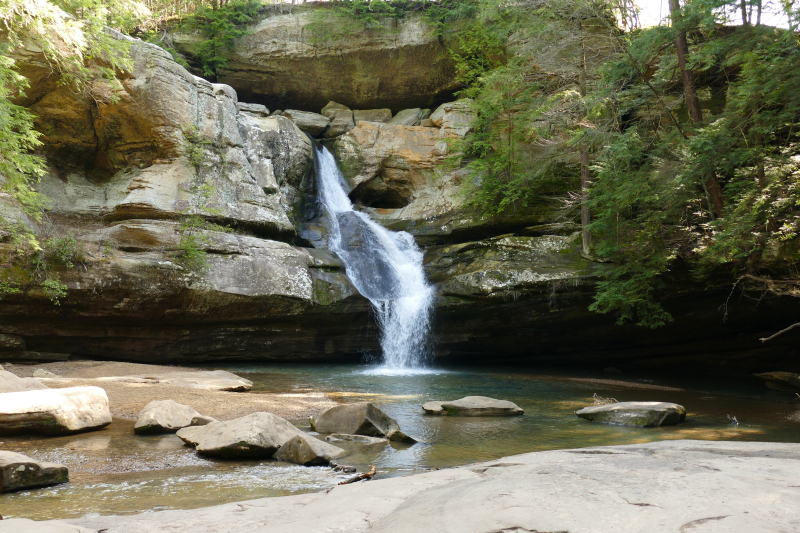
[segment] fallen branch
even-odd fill
[[[342,485],[357,482],[363,480],[369,480],[375,475],[377,471],[375,466],[370,465],[370,471],[368,472],[362,473],[347,479],[337,484]]]
[[[798,322],[776,333],[769,337],[758,339],[762,342],[765,342],[770,340],[776,337],[797,327],[800,327],[800,322]]]

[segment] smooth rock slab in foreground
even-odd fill
[[[397,421],[369,402],[359,402],[350,404],[340,405],[329,409],[314,417],[309,418],[312,428],[319,433],[338,433],[362,435],[377,437],[384,437],[394,441],[411,443],[418,442],[401,431]]]
[[[178,403],[172,400],[157,400],[149,403],[140,412],[133,431],[137,434],[173,433],[185,427],[206,425],[217,420],[200,414],[192,407]]]
[[[617,425],[645,427],[655,427],[678,424],[685,419],[686,411],[684,407],[677,404],[665,402],[621,402],[617,403],[583,408],[576,412],[577,416],[595,422]]]
[[[446,402],[427,402],[421,406],[427,414],[457,416],[475,417],[490,416],[512,416],[521,415],[525,412],[519,406],[512,402],[480,396],[469,396],[458,400]]]
[[[112,422],[107,394],[102,388],[90,386],[59,389],[51,389],[9,393],[5,393],[0,396],[0,435],[24,432],[31,432],[49,434],[63,434],[102,428]]]
[[[34,488],[51,486],[68,482],[68,470],[66,466],[60,464],[45,462],[40,462],[21,454],[8,451],[0,451],[0,493],[4,493]]]
[[[536,532],[603,533],[784,533],[797,531],[800,523],[800,443],[782,443],[696,441],[686,440],[530,453],[463,467],[341,486],[325,492],[251,500],[201,509],[152,512],[136,515],[73,519],[66,522],[106,533],[225,533],[229,532],[280,533],[343,531],[350,533],[521,533]],[[0,521],[0,533],[17,533],[16,520]]]
[[[177,431],[177,436],[187,443],[195,447],[198,453],[230,459],[241,458],[270,458],[288,440],[304,433],[287,421],[270,413],[258,412],[226,422],[217,421],[204,426],[187,427]]]
[[[298,434],[285,442],[275,454],[274,458],[279,460],[307,466],[316,465],[327,465],[333,460],[345,454],[344,450],[338,447],[319,440],[311,435],[303,434]]]

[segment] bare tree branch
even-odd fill
[[[800,322],[798,322],[776,333],[769,337],[765,338],[761,338],[760,340],[762,343],[770,340],[776,337],[797,327],[800,327]]]

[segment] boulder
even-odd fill
[[[362,435],[358,435],[335,433],[327,435],[324,437],[327,442],[350,442],[358,444],[366,445],[387,444],[389,439],[381,437],[373,437]]]
[[[4,370],[0,370],[0,393],[11,393],[27,391],[48,389],[48,387],[44,385],[37,380],[32,378],[21,378],[14,374]]]
[[[0,402],[0,434],[7,434],[23,432],[32,432],[48,434],[63,434],[102,428],[111,423],[112,420],[106,393],[102,388],[90,386],[59,389],[36,390],[21,392],[4,393]]]
[[[765,384],[769,389],[788,392],[800,392],[800,374],[778,371],[776,372],[771,372],[756,374],[754,376],[765,380]]]
[[[441,134],[444,136],[457,137],[463,138],[468,133],[474,129],[474,123],[476,116],[472,106],[472,99],[463,99],[455,102],[451,102],[440,105],[431,115],[430,119],[433,125],[441,127]]]
[[[331,461],[345,454],[345,450],[322,441],[312,436],[305,434],[298,434],[286,441],[274,455],[275,459],[302,465],[306,466],[319,465],[323,465],[327,466]]]
[[[25,350],[26,344],[24,338],[19,336],[15,335],[0,333],[0,351],[11,350],[15,351],[20,350]],[[4,213],[0,212],[1,217]]]
[[[418,108],[411,109],[405,109],[398,112],[388,123],[394,125],[412,126],[420,120],[423,114],[422,109]]]
[[[513,402],[480,396],[469,396],[458,400],[446,402],[426,402],[422,407],[427,414],[439,415],[479,417],[482,416],[509,416],[522,415],[524,411]]]
[[[236,105],[237,111],[242,112],[249,113],[265,117],[270,115],[270,111],[267,107],[261,104],[246,103],[238,102]]]
[[[251,459],[272,457],[283,444],[295,436],[303,434],[300,430],[287,421],[275,415],[264,412],[258,412],[229,421],[216,421],[204,426],[188,427],[178,430],[177,436],[196,449],[198,453],[230,459],[247,458]]]
[[[388,123],[392,118],[391,110],[387,108],[382,109],[360,110],[353,110],[353,117],[356,125],[361,121],[380,123]]]
[[[205,425],[216,420],[205,417],[189,406],[178,403],[172,400],[157,400],[149,403],[141,410],[133,431],[138,434],[173,433],[182,428],[197,425]]]
[[[323,133],[330,123],[329,118],[317,113],[288,109],[283,112],[283,115],[293,121],[297,127],[315,137]]]
[[[245,392],[253,386],[251,381],[226,371],[220,370],[212,371],[186,371],[157,374],[100,377],[96,378],[74,378],[68,377],[40,378],[43,383],[66,384],[72,381],[116,382],[155,385],[165,385],[206,390],[234,392]]]
[[[45,462],[40,462],[21,454],[8,451],[0,451],[0,493],[4,493],[22,490],[55,485],[68,482],[68,470],[66,466],[60,464]]]
[[[394,441],[413,443],[418,442],[401,431],[397,421],[369,402],[362,402],[342,405],[331,408],[314,417],[309,418],[312,428],[320,433],[338,433],[362,435],[377,437],[384,437]]]
[[[33,372],[33,376],[34,378],[38,378],[59,377],[54,373],[44,369],[37,369]]]
[[[646,427],[657,427],[665,425],[675,425],[685,420],[686,412],[684,407],[677,404],[665,402],[620,402],[606,405],[587,407],[576,412],[577,416],[590,421],[615,425]]]
[[[331,101],[321,111],[323,115],[330,119],[330,124],[323,134],[324,138],[330,138],[339,136],[354,128],[355,124],[352,110],[344,105]]]

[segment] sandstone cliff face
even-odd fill
[[[219,360],[355,360],[378,347],[378,334],[365,299],[356,293],[337,258],[322,248],[325,241],[315,205],[311,142],[289,117],[272,115],[261,105],[242,103],[233,88],[194,77],[155,46],[133,43],[134,69],[122,74],[120,88],[99,80],[79,95],[66,90],[34,51],[21,58],[24,72],[34,85],[23,103],[36,112],[50,170],[38,186],[53,202],[43,225],[28,219],[6,196],[0,195],[0,217],[24,223],[44,236],[71,234],[84,244],[84,260],[76,267],[58,272],[69,292],[56,306],[26,272],[15,269],[10,275],[24,291],[0,299],[0,359],[80,356],[156,362]],[[364,36],[343,57],[375,67],[365,73],[384,84],[378,93],[344,75],[342,85],[330,90],[311,82],[303,62],[316,61],[303,41],[292,41],[297,15],[267,18],[234,54],[248,54],[293,83],[292,65],[298,65],[298,91],[307,90],[309,109],[320,110],[331,99],[351,106],[354,128],[324,140],[338,157],[356,203],[389,229],[409,231],[425,249],[425,269],[440,290],[435,319],[438,356],[487,362],[509,358],[556,362],[601,360],[603,365],[633,363],[657,356],[668,362],[693,360],[699,352],[712,367],[729,363],[735,348],[739,365],[758,365],[767,360],[793,370],[794,349],[777,343],[767,358],[755,339],[787,311],[782,301],[763,302],[757,312],[746,305],[731,305],[727,324],[720,326],[717,309],[730,289],[704,291],[683,279],[672,280],[669,305],[677,322],[658,332],[613,325],[614,318],[588,312],[598,267],[578,256],[578,228],[570,222],[557,222],[548,203],[493,218],[482,216],[469,206],[466,186],[481,178],[445,164],[452,140],[464,136],[472,126],[469,102],[447,102],[425,119],[421,108],[387,118],[386,109],[366,114],[362,109],[401,105],[413,90],[434,102],[439,86],[410,87],[414,76],[427,76],[424,66],[406,66],[396,79],[390,76],[396,58],[384,37]],[[192,230],[208,261],[204,269],[194,271],[176,260],[188,231],[181,221],[189,214],[231,227],[233,231]],[[414,49],[433,58],[425,32],[411,24],[399,50],[412,58]],[[254,74],[252,90],[269,86]],[[0,233],[0,255],[10,250]]]
[[[342,30],[336,27],[335,17],[323,6],[315,8],[299,7],[288,13],[271,12],[262,20],[250,27],[252,33],[237,40],[233,49],[222,53],[229,62],[217,75],[217,81],[233,86],[243,100],[262,103],[271,109],[300,109],[317,111],[332,100],[356,109],[388,107],[395,111],[412,107],[433,107],[452,98],[452,92],[457,89],[454,66],[445,47],[436,36],[433,29],[421,17],[413,16],[398,22],[388,19],[383,29],[356,31],[342,35],[330,36]],[[175,46],[191,60],[202,37],[196,34],[176,33],[174,37]],[[333,22],[315,26],[315,11]]]

